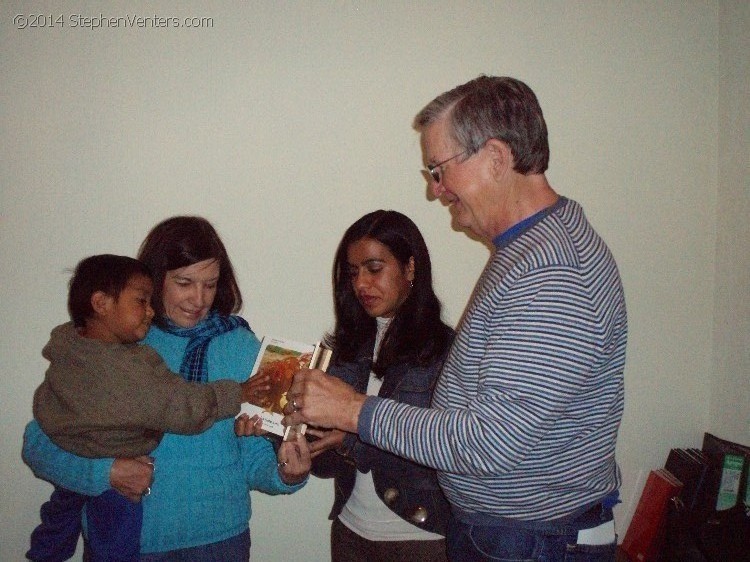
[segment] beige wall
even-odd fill
[[[0,15],[0,310],[5,325],[0,340],[1,427],[0,462],[0,560],[20,560],[51,486],[36,479],[20,459],[22,429],[31,416],[31,397],[46,368],[40,352],[52,327],[65,320],[66,271],[85,255],[106,252],[134,254],[146,231],[159,220],[177,213],[202,214],[214,222],[231,252],[246,299],[244,314],[256,331],[312,341],[331,326],[330,265],[339,236],[352,221],[374,208],[393,208],[409,214],[422,229],[432,253],[437,287],[451,323],[458,318],[488,253],[482,245],[451,229],[447,210],[427,200],[417,135],[409,128],[413,115],[436,94],[483,73],[511,75],[525,80],[538,94],[548,122],[552,154],[549,178],[559,192],[579,201],[618,259],[626,292],[630,322],[625,413],[618,446],[625,502],[617,511],[619,533],[624,533],[647,470],[663,465],[670,447],[698,446],[706,429],[749,443],[748,247],[747,6],[746,2],[636,2],[486,1],[376,2],[318,1],[232,3],[168,2],[141,4],[108,1],[82,7],[78,2],[2,3]],[[270,498],[255,494],[252,525],[254,560],[326,560],[328,555],[327,514],[332,498],[331,482],[316,480],[292,497]],[[198,29],[72,29],[71,17],[100,16],[213,17],[213,28]],[[17,30],[12,16],[33,13],[63,15],[66,27]]]
[[[750,22],[750,2],[722,2],[720,12],[720,43],[718,197],[716,229],[717,234],[715,303],[714,366],[711,387],[710,427],[712,432],[740,442],[750,443],[750,219],[750,148],[747,141],[750,131],[750,57],[750,35],[748,29]]]

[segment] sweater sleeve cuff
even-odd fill
[[[383,399],[375,396],[368,396],[363,405],[358,420],[358,425],[357,430],[361,440],[369,444],[373,444],[372,435],[372,423],[374,418],[374,414],[377,407]]]
[[[239,383],[228,380],[222,380],[211,383],[216,396],[217,404],[217,418],[222,419],[232,417],[238,414],[240,410],[241,398],[241,388]]]
[[[36,421],[32,421],[27,424],[24,434],[22,457],[37,477],[69,489],[80,494],[96,496],[111,488],[110,479],[110,472],[115,459],[109,458],[103,458],[99,459],[79,457],[61,449],[50,440],[48,436],[44,433]]]
[[[91,481],[94,487],[94,495],[98,495],[112,488],[110,478],[112,466],[114,463],[115,459],[109,458],[104,458],[102,459],[95,459],[91,464]]]

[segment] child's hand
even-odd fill
[[[270,376],[266,373],[262,371],[242,383],[241,382],[242,394],[242,401],[251,403],[260,406],[263,395],[270,390]]]
[[[234,427],[236,436],[259,436],[268,433],[262,429],[262,420],[258,415],[254,415],[251,419],[245,412],[235,419]]]

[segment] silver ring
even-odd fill
[[[282,468],[286,466],[287,465],[287,461],[280,461],[282,462],[278,462],[277,465],[278,468]]]
[[[147,465],[151,466],[152,472],[156,471],[155,470],[155,464],[152,462],[148,462]]]
[[[296,398],[293,398],[291,402],[292,407],[295,412],[300,410],[300,406],[296,403]]]
[[[145,491],[144,491],[142,495],[145,496],[146,496],[150,495],[151,491],[150,485],[149,487],[147,487]]]

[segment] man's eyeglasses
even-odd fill
[[[468,151],[465,150],[451,157],[436,164],[427,166],[427,171],[433,179],[435,183],[439,184],[441,180],[442,166],[450,161],[463,155]]]

